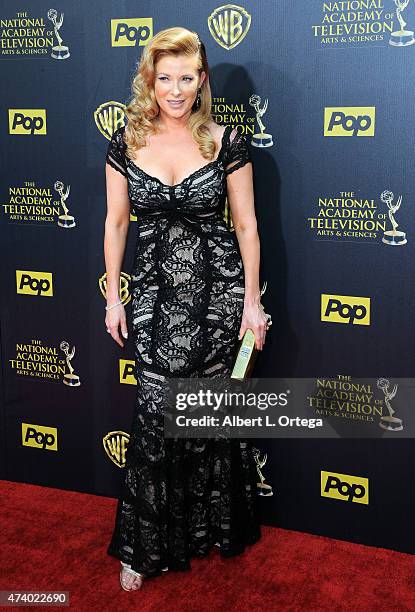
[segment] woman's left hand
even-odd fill
[[[272,323],[270,315],[265,313],[261,304],[254,304],[245,305],[243,311],[241,325],[238,338],[240,341],[247,329],[251,329],[256,337],[255,347],[258,350],[262,350],[266,339],[266,332]]]

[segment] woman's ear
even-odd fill
[[[200,78],[199,87],[201,87],[206,77],[206,72],[204,71],[203,70],[200,74]]]

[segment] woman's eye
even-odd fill
[[[184,80],[192,81],[193,79],[193,77],[183,77],[183,81]],[[158,78],[160,79],[158,80],[162,80],[162,81],[167,79],[168,77],[163,76]]]

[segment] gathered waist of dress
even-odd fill
[[[175,206],[177,207],[171,207],[151,209],[142,208],[134,210],[137,216],[137,221],[142,224],[156,222],[158,222],[163,219],[169,220],[174,219],[180,219],[180,218],[202,222],[204,221],[208,221],[212,222],[222,220],[223,216],[220,210],[216,209],[207,211],[205,210],[198,210],[194,208],[183,208]]]
[[[167,214],[165,210],[156,210],[146,214],[137,216],[137,235],[136,250],[139,250],[143,245],[161,238],[164,236],[168,237],[171,229],[178,223],[183,225],[193,233],[204,239],[209,240],[222,248],[222,242],[224,238],[230,239],[233,244],[233,248],[238,248],[235,233],[230,229],[221,212],[216,209],[212,211],[206,211],[194,212],[188,209],[183,209],[171,208]]]
[[[137,231],[139,235],[144,236],[151,232],[161,234],[167,231],[178,222],[180,222],[196,233],[203,234],[207,232],[218,230],[222,233],[231,232],[221,212],[216,209],[211,211],[196,211],[185,209],[172,208],[162,210],[158,209],[150,212],[140,213],[137,212]]]

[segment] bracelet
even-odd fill
[[[119,301],[110,306],[105,306],[105,308],[107,311],[116,306],[122,304],[122,300],[119,300]]]

